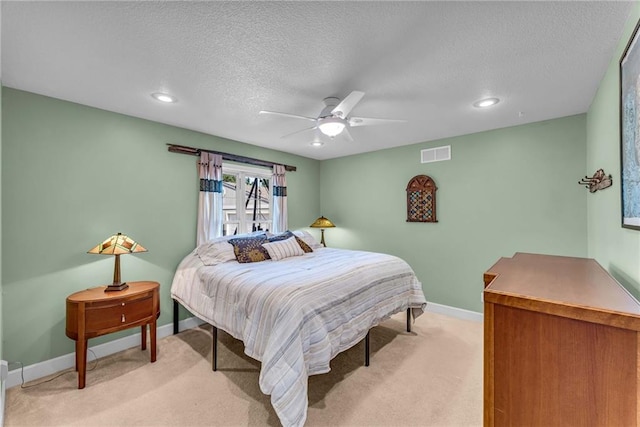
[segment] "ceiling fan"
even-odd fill
[[[338,135],[343,134],[348,140],[353,141],[348,129],[351,127],[405,122],[407,120],[384,119],[349,116],[350,112],[362,98],[365,92],[357,91],[353,91],[341,101],[337,98],[333,97],[329,97],[324,99],[325,106],[316,118],[287,113],[261,110],[258,114],[269,114],[287,117],[303,119],[314,122],[314,126],[307,128],[282,136],[284,138],[303,132],[310,130],[317,129],[324,134],[332,138]]]

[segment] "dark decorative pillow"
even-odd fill
[[[268,242],[273,242],[287,239],[294,236],[294,234],[290,231],[288,230],[280,234],[274,235],[268,238]]]
[[[239,263],[247,263],[264,261],[271,258],[262,244],[269,241],[265,234],[255,236],[241,237],[229,239],[229,243],[233,246],[236,258]]]
[[[301,239],[297,236],[295,236],[297,242],[302,249],[305,253],[313,252],[313,249]]]

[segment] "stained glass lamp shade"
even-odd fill
[[[115,263],[113,280],[112,284],[107,286],[104,292],[113,291],[118,291],[128,288],[127,284],[121,282],[120,273],[120,261],[119,256],[123,254],[146,252],[147,250],[141,245],[128,236],[119,233],[110,237],[87,252],[94,254],[111,255],[115,255]]]
[[[310,227],[315,228],[320,228],[321,230],[321,242],[320,242],[325,248],[326,246],[324,238],[324,229],[327,228],[331,228],[336,226],[328,219],[323,216],[321,216],[313,222],[310,226]]]

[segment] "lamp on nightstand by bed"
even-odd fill
[[[323,216],[321,216],[313,222],[310,226],[310,227],[315,228],[320,228],[321,230],[321,242],[320,242],[325,248],[326,246],[324,238],[324,229],[327,228],[332,228],[336,226],[328,219]]]
[[[113,283],[106,287],[105,292],[114,291],[119,291],[128,288],[127,283],[121,283],[120,270],[120,262],[119,255],[142,252],[148,251],[144,247],[129,237],[120,233],[117,234],[110,237],[92,249],[87,253],[109,255],[115,255],[115,261]]]

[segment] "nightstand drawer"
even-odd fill
[[[89,333],[108,330],[116,328],[126,328],[130,325],[153,316],[153,299],[152,295],[146,295],[144,298],[118,302],[116,303],[89,305],[86,308],[86,316],[85,320],[86,328],[86,333]]]

